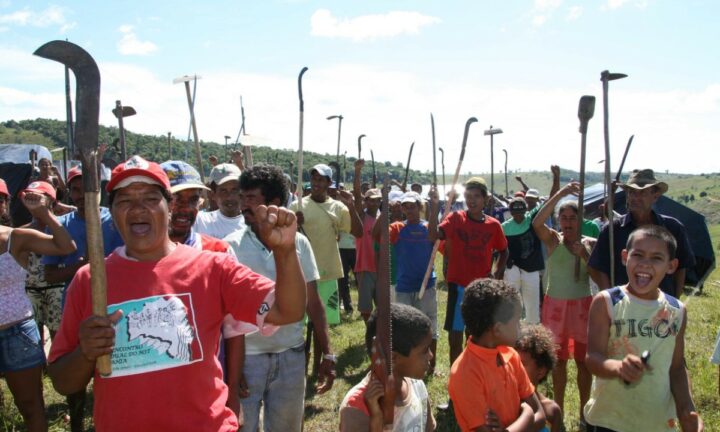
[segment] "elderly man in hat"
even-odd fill
[[[107,186],[112,216],[125,243],[106,259],[108,316],[92,315],[89,267],[81,268],[69,288],[62,324],[51,349],[48,370],[56,390],[64,394],[75,392],[94,380],[94,416],[96,429],[106,431],[192,430],[197,431],[234,431],[238,429],[237,417],[225,404],[228,394],[216,356],[222,319],[229,313],[237,320],[264,333],[273,333],[275,326],[298,321],[303,317],[306,299],[304,279],[295,248],[296,221],[294,214],[282,208],[259,206],[255,214],[259,221],[259,236],[273,253],[277,271],[276,283],[254,273],[227,254],[209,253],[171,241],[168,231],[169,203],[172,198],[168,177],[159,165],[136,156],[116,167]],[[108,378],[94,372],[97,357],[111,354],[113,371]]]
[[[661,289],[666,293],[675,297],[679,297],[683,291],[686,269],[693,266],[695,260],[685,227],[681,222],[672,217],[656,213],[652,208],[657,199],[668,190],[668,185],[656,179],[653,170],[649,169],[633,170],[628,182],[619,186],[625,191],[627,203],[627,214],[613,221],[614,227],[614,255],[615,281],[610,281],[610,258],[609,229],[607,224],[602,230],[588,263],[590,275],[600,289],[604,289],[628,283],[628,278],[622,259],[621,254],[632,231],[641,226],[652,224],[665,227],[672,233],[678,243],[677,256],[679,263],[678,268],[673,275],[666,275],[661,284]]]

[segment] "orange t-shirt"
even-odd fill
[[[487,411],[491,409],[497,414],[503,427],[509,427],[518,417],[521,401],[531,396],[535,390],[523,366],[519,355],[513,348],[506,346],[499,346],[495,349],[485,348],[468,341],[467,346],[452,366],[448,386],[449,395],[453,402],[456,419],[462,431],[472,431],[484,425]]]

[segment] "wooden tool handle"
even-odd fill
[[[99,316],[107,316],[107,310],[106,274],[105,269],[103,240],[101,227],[99,203],[100,201],[100,193],[87,191],[84,196],[85,198],[85,213],[87,234],[88,252],[90,264],[91,285],[92,313]],[[109,376],[112,372],[111,360],[109,355],[105,355],[96,359],[96,368],[101,376]]]

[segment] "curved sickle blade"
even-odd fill
[[[453,194],[458,179],[464,157],[466,147],[469,133],[470,126],[478,120],[474,117],[471,117],[466,121],[461,151],[457,166],[453,177],[451,190]],[[424,295],[434,265],[435,257],[439,247],[440,240],[438,238],[434,244],[429,261],[427,265],[425,273],[418,296],[421,300]],[[450,212],[453,200],[446,197],[445,205],[441,222]],[[444,171],[444,162],[443,164],[443,173]]]
[[[302,89],[302,80],[304,73],[306,73],[308,69],[308,67],[303,67],[298,77],[298,89],[300,108],[299,108],[302,113],[304,110],[304,103]]]
[[[94,315],[105,316],[107,312],[106,281],[103,241],[101,229],[99,208],[100,196],[99,190],[98,129],[100,85],[100,75],[96,62],[83,48],[69,42],[57,40],[47,43],[36,50],[35,55],[60,62],[73,71],[76,79],[76,113],[75,144],[79,150],[82,163],[82,177],[84,193],[88,253],[90,264],[92,311]],[[96,360],[96,368],[101,376],[109,376],[112,372],[111,356],[103,355]]]
[[[67,41],[56,40],[44,44],[35,51],[34,55],[59,62],[63,64],[73,71],[76,79],[76,115],[75,138],[76,145],[81,154],[81,159],[85,162],[84,158],[90,155],[88,151],[97,151],[98,141],[99,101],[100,89],[100,74],[96,63],[89,53],[77,45]],[[95,190],[99,190],[99,184]]]
[[[299,128],[298,163],[298,175],[297,186],[298,206],[300,211],[302,211],[302,187],[303,179],[302,175],[303,173],[303,158],[304,154],[303,152],[304,120],[304,101],[302,91],[302,78],[304,74],[308,69],[307,67],[303,67],[298,76],[299,113]]]
[[[433,185],[437,187],[437,177],[436,156],[436,143],[435,130],[434,117],[431,112],[431,120],[432,142],[433,164]]]
[[[367,136],[364,134],[362,134],[358,136],[358,159],[360,159],[362,158],[361,154],[362,148],[362,139]]]
[[[411,146],[409,150],[408,158],[407,163],[405,169],[405,173],[404,177],[403,186],[406,187],[408,179],[410,166],[411,159],[414,147],[415,142],[412,142]]]

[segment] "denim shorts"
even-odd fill
[[[45,365],[46,361],[45,355],[37,325],[33,318],[29,318],[1,331],[0,329],[0,373],[13,372]]]

